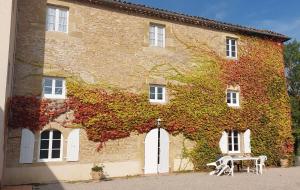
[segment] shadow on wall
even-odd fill
[[[2,122],[1,122],[0,127],[0,190],[1,188],[3,176],[4,160],[4,149],[5,151],[4,144],[4,137],[5,139],[4,132],[4,125],[2,125]],[[0,106],[0,121],[2,121],[3,121],[2,118],[4,118],[4,114],[2,109]]]
[[[300,166],[300,136],[298,135],[296,135],[295,138],[294,151],[295,149],[295,164],[296,166]]]
[[[42,93],[43,76],[45,75],[46,32],[46,22],[47,0],[42,0],[38,1],[34,0],[23,0],[18,2],[16,50],[14,69],[14,79],[13,96],[11,104],[11,111],[9,123],[6,147],[6,160],[4,172],[4,185],[13,185],[37,183],[50,182],[50,181],[57,182],[57,177],[49,166],[49,162],[40,162],[41,154],[45,157],[52,156],[54,157],[61,156],[59,139],[56,134],[45,133],[44,140],[41,144],[40,135],[40,131],[34,131],[32,127],[36,127],[40,122],[39,111],[42,105],[40,101],[34,101],[32,97],[40,97]],[[25,119],[20,119],[22,111],[27,115]],[[27,97],[31,97],[32,102],[28,102]],[[19,114],[14,109],[22,110]],[[58,169],[54,172],[65,172]],[[51,165],[59,165],[60,163],[53,163]],[[44,150],[40,150],[42,146]],[[58,140],[52,140],[56,138]]]

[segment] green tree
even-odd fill
[[[294,41],[289,43],[285,45],[284,52],[285,68],[288,85],[288,91],[290,98],[291,102],[292,116],[292,125],[294,133],[296,140],[296,149],[299,156],[300,154],[300,42],[299,42],[295,40]]]
[[[285,63],[286,73],[288,81],[288,85],[289,94],[292,96],[300,96],[300,42],[297,42],[295,39],[294,41],[289,43],[285,45],[284,54]]]

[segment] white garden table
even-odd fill
[[[234,169],[234,162],[237,161],[254,161],[254,162],[256,169],[256,174],[258,174],[258,167],[257,162],[258,164],[259,157],[242,156],[241,156],[237,157],[232,157],[232,163],[233,161],[232,166]],[[249,174],[249,168],[248,166],[247,171]],[[232,174],[233,176],[233,173]]]

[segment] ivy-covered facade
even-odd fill
[[[7,146],[7,183],[23,183],[31,178],[32,182],[46,182],[58,180],[82,180],[89,179],[90,168],[94,165],[104,164],[108,176],[120,176],[170,172],[186,170],[206,170],[205,165],[223,154],[242,155],[267,155],[269,166],[279,166],[281,159],[292,159],[293,145],[289,102],[284,74],[283,53],[283,42],[289,39],[280,34],[186,16],[156,9],[114,1],[98,1],[93,4],[83,1],[69,1],[49,0],[36,3],[32,0],[20,1],[15,75],[14,96],[11,101],[10,130]],[[36,170],[45,175],[34,178]],[[66,173],[58,172],[65,169]]]

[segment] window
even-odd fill
[[[237,58],[237,40],[232,38],[227,38],[226,41],[226,56],[230,58]]]
[[[231,153],[239,153],[240,151],[240,136],[238,132],[239,131],[230,131],[228,134],[228,152]]]
[[[64,99],[65,97],[65,80],[61,78],[53,78],[46,77],[43,81],[43,97],[53,99]]]
[[[164,26],[151,24],[150,27],[149,38],[150,42],[150,46],[155,47],[165,47],[165,28]]]
[[[239,105],[239,92],[235,91],[229,91],[231,90],[227,91],[227,102],[228,106],[234,107],[238,107]]]
[[[152,85],[150,87],[150,95],[149,93],[150,98],[150,102],[158,102],[162,103],[165,102],[165,88],[164,86]]]
[[[61,161],[62,159],[62,148],[63,144],[62,135],[60,131],[56,130],[49,130],[41,132],[40,141],[39,160],[42,161]]]
[[[46,29],[48,31],[65,32],[65,34],[68,30],[68,9],[59,7],[52,6],[48,6],[47,8],[47,12]]]

